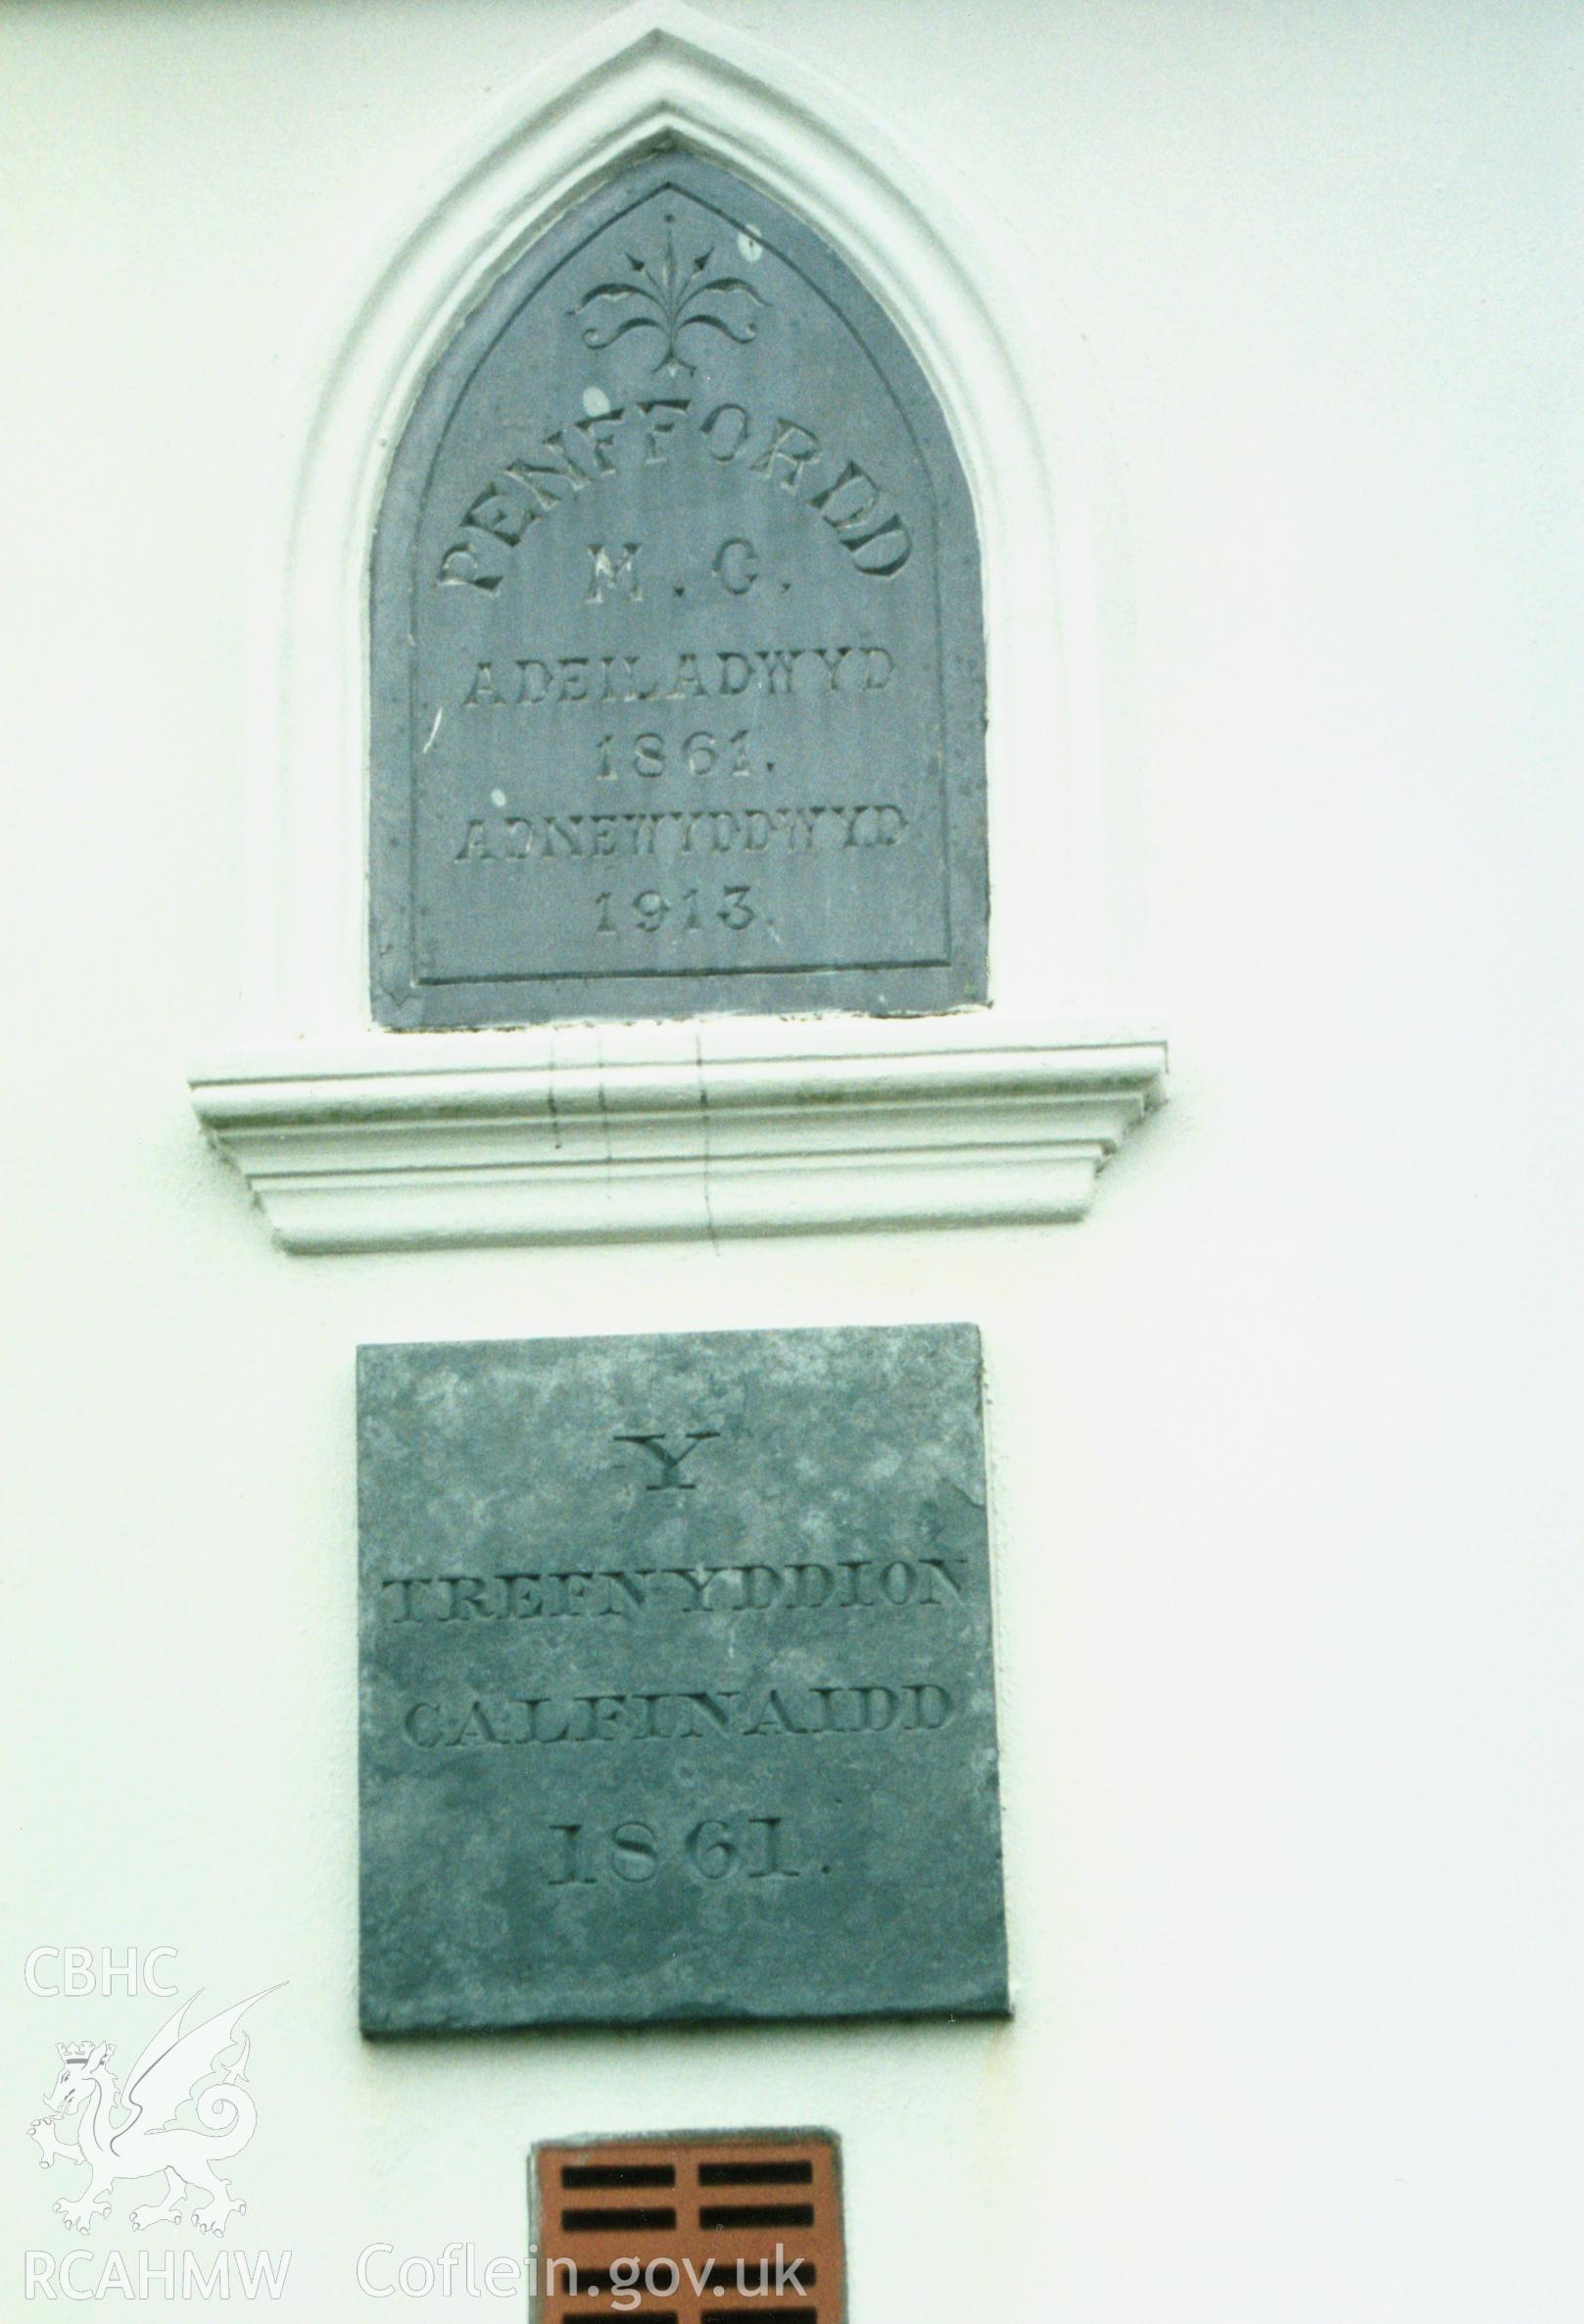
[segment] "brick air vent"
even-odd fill
[[[837,2141],[826,2135],[762,2133],[556,2144],[535,2148],[531,2167],[537,2324],[606,2324],[626,2316],[636,2324],[843,2324],[844,2267]]]

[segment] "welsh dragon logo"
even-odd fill
[[[90,2233],[94,2218],[110,2216],[112,2191],[117,2182],[166,2175],[166,2201],[139,2205],[128,2214],[137,2231],[163,2220],[180,2221],[184,2202],[198,2230],[221,2237],[230,2216],[247,2210],[215,2168],[245,2147],[257,2126],[257,2106],[242,2078],[250,2051],[249,2037],[237,2031],[240,2018],[264,1995],[262,1991],[188,2030],[184,2023],[191,2002],[184,2002],[141,2052],[120,2089],[107,2062],[116,2047],[108,2042],[57,2044],[62,2064],[46,2100],[49,2111],[28,2125],[44,2169],[61,2160],[88,2164],[89,2181],[78,2199],[54,2203],[69,2232]],[[75,2117],[75,2143],[58,2126]],[[218,2060],[231,2051],[238,2053],[221,2072]],[[177,2120],[184,2111],[196,2120]]]

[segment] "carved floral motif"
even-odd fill
[[[701,329],[716,331],[740,346],[751,343],[768,303],[741,274],[709,272],[715,253],[712,245],[687,263],[677,256],[672,218],[667,217],[663,256],[647,258],[631,251],[626,255],[632,276],[599,282],[588,290],[570,313],[579,320],[599,309],[583,325],[582,340],[591,351],[601,352],[632,331],[652,330],[660,336],[661,348],[652,368],[674,377],[697,368],[682,352],[681,342],[686,333]]]

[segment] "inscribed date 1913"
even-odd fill
[[[977,535],[963,472],[919,362],[841,259],[810,229],[712,163],[673,151],[632,165],[543,234],[462,323],[422,389],[395,455],[377,529],[372,571],[371,963],[374,1015],[391,1027],[469,1026],[752,1010],[921,1011],[984,999],[986,956],[984,646]]]

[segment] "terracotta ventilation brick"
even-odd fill
[[[533,2309],[536,2324],[603,2324],[626,2315],[637,2324],[844,2324],[845,2287],[837,2140],[824,2133],[767,2133],[554,2144],[535,2148],[531,2171],[538,2295]]]

